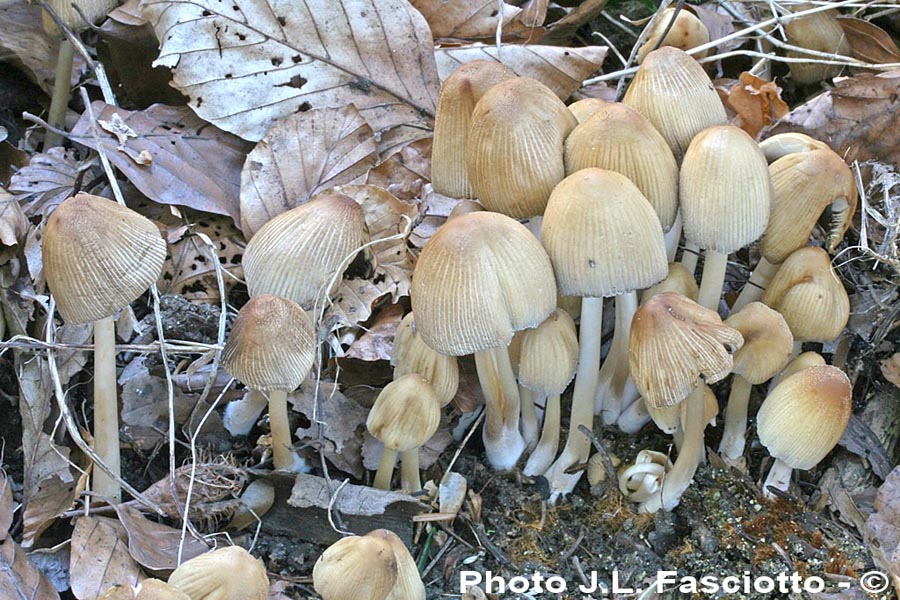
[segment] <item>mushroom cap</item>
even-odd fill
[[[180,565],[170,576],[168,581],[169,585],[183,591],[193,600],[268,600],[269,582],[263,563],[241,547],[232,546],[215,550],[196,557]]]
[[[49,288],[55,297],[58,309],[67,323],[76,324],[96,321],[113,315],[139,297],[160,277],[166,257],[166,244],[154,223],[138,213],[106,198],[80,193],[61,203],[51,214],[45,227],[42,248],[43,267]]]
[[[702,130],[712,126],[727,123],[725,109],[709,77],[698,62],[683,51],[668,45],[648,53],[638,70],[622,101],[647,117],[669,144],[677,161],[681,159],[694,136]]]
[[[589,167],[569,175],[553,190],[542,224],[542,241],[552,261],[561,293],[568,296],[599,297],[614,296],[650,286],[665,278],[668,269],[662,227],[651,205],[632,182],[619,173]]]
[[[758,412],[757,423],[759,439],[773,457],[780,459],[793,469],[809,470],[820,462],[836,445],[848,425],[852,409],[852,393],[850,381],[845,373],[836,367],[825,365],[804,369],[783,380],[769,393]]]
[[[458,356],[492,348],[507,347],[515,331],[538,326],[556,306],[556,284],[550,260],[545,250],[531,232],[515,220],[500,214],[484,211],[459,216],[441,226],[424,247],[417,262],[411,286],[411,301],[416,317],[417,328],[424,342],[442,354]]]
[[[459,367],[456,357],[440,354],[425,343],[418,333],[414,320],[414,313],[411,312],[404,317],[398,327],[394,339],[391,363],[394,367],[393,376],[395,380],[411,373],[417,373],[429,381],[434,391],[440,399],[442,407],[448,405],[456,395],[459,382]]]
[[[426,600],[425,589],[416,564],[405,544],[394,532],[386,529],[378,529],[367,534],[367,536],[377,537],[386,541],[393,551],[397,566],[397,582],[385,600]]]
[[[430,439],[437,430],[440,422],[441,401],[429,382],[418,373],[410,373],[393,381],[382,389],[370,411],[366,422],[367,430],[387,448],[403,452],[417,448]]]
[[[699,287],[693,274],[680,262],[673,262],[668,265],[669,272],[664,280],[644,291],[642,295],[642,303],[644,303],[654,296],[666,292],[674,292],[687,297],[695,302],[698,298],[699,294]]]
[[[575,375],[578,360],[579,348],[574,320],[563,310],[557,309],[537,328],[526,330],[520,333],[522,339],[518,375],[520,385],[547,395],[562,394]]]
[[[519,77],[501,82],[489,89],[481,98],[473,111],[467,156],[468,175],[475,195],[488,210],[499,212],[515,218],[526,218],[543,214],[550,194],[556,184],[564,178],[563,147],[565,139],[577,124],[576,118],[551,90],[539,82],[529,78]]]
[[[788,42],[792,45],[824,53],[852,56],[852,50],[846,35],[836,18],[840,13],[835,10],[829,10],[794,18],[785,23],[784,30]],[[803,84],[816,83],[837,75],[843,69],[841,64],[790,62],[789,67],[792,78],[797,82]],[[813,58],[809,54],[789,49],[785,54],[791,58]],[[796,10],[800,9],[799,4]]]
[[[717,312],[708,309],[679,294],[668,292],[653,297],[638,309],[633,319],[630,340],[629,363],[634,384],[641,393],[648,406],[671,406],[683,401],[700,382],[701,375],[709,385],[721,380],[731,372],[733,361],[732,353],[742,346],[743,339],[739,331],[723,323]]]
[[[685,238],[702,248],[724,254],[729,254],[757,240],[765,231],[774,197],[774,193],[765,157],[758,145],[746,132],[734,126],[725,125],[708,128],[697,134],[689,146],[682,163],[680,183],[680,198]]]
[[[795,358],[778,374],[772,380],[770,389],[774,389],[782,380],[802,370],[815,366],[822,366],[827,364],[824,358],[816,352],[812,351],[808,351],[800,354]]]
[[[314,362],[317,342],[311,320],[303,309],[295,303],[287,299],[268,295],[262,295],[250,299],[239,312],[222,353],[222,362],[226,370],[250,388],[266,392],[276,390],[292,391],[300,385],[309,372]]]
[[[272,218],[251,238],[246,247],[243,259],[243,268],[250,296],[268,294],[291,299],[306,310],[312,309],[319,295],[332,292],[324,287],[335,277],[335,289],[340,282],[340,275],[335,271],[346,267],[359,250],[369,239],[363,208],[351,198],[338,192],[329,191],[318,194],[308,202]]]
[[[766,230],[760,246],[761,252],[769,263],[778,264],[784,261],[790,253],[806,245],[819,218],[826,208],[832,205],[839,209],[833,213],[828,242],[831,247],[839,243],[850,224],[851,219],[856,210],[858,195],[855,179],[850,169],[841,157],[828,148],[820,150],[790,154],[775,161],[769,167],[775,195],[775,200]]]
[[[340,539],[324,551],[315,564],[313,571],[313,588],[326,600],[385,600],[395,587],[398,576],[398,566],[393,547],[383,536],[351,536]]]
[[[802,133],[794,132],[788,132],[775,135],[759,142],[760,149],[764,152],[767,160],[770,164],[779,159],[789,154],[807,152],[814,150],[826,150],[830,148],[827,144]]]
[[[488,89],[500,82],[517,76],[512,70],[498,62],[485,60],[477,60],[462,64],[442,84],[436,110],[432,154],[431,181],[436,192],[455,198],[473,198],[474,194],[467,174],[466,159],[472,112],[475,106]]]
[[[594,111],[590,117],[575,128],[566,140],[565,147],[566,174],[571,174],[581,169],[592,167],[618,172],[630,179],[650,202],[657,214],[664,231],[668,231],[674,222],[678,207],[678,188],[679,170],[673,154],[666,141],[643,114],[621,103],[606,103]]]
[[[638,64],[642,63],[649,52],[658,47],[670,46],[685,51],[710,42],[710,34],[704,23],[686,6],[679,10],[674,22],[670,24],[676,8],[671,7],[664,10],[655,22],[646,41],[640,48],[637,58]],[[696,59],[706,58],[708,50],[695,55]]]
[[[140,582],[136,588],[134,600],[191,600],[190,596],[184,592],[158,579],[145,579]]]
[[[467,199],[463,199],[454,205],[446,219],[449,220],[461,215],[476,212],[484,211],[485,209],[481,204],[476,201]]]
[[[118,0],[79,0],[75,2],[64,0],[49,0],[48,3],[67,28],[71,29],[74,33],[79,33],[87,29],[93,24],[97,23],[107,16],[109,12],[118,6]],[[42,20],[44,29],[47,33],[55,37],[64,37],[63,33],[52,19],[47,11],[41,11]]]
[[[734,355],[733,372],[743,377],[753,385],[760,385],[775,375],[787,365],[793,349],[793,338],[790,329],[781,314],[760,302],[751,302],[738,311],[732,314],[725,320],[726,324],[738,330],[744,339],[744,344]]]
[[[599,109],[606,105],[606,101],[596,98],[584,98],[573,103],[568,106],[569,110],[576,118],[579,124],[582,123],[595,113]]]
[[[850,305],[846,290],[831,266],[831,259],[825,251],[816,247],[806,247],[795,251],[784,261],[769,284],[763,296],[763,302],[782,314],[796,342],[813,341],[824,342],[833,340],[840,336],[849,319]]]

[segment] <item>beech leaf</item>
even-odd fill
[[[117,520],[106,517],[80,517],[76,520],[71,542],[70,577],[72,592],[78,600],[87,600],[97,598],[108,589],[117,585],[135,585],[141,578],[140,568],[128,552],[127,537],[124,527]]]
[[[900,50],[889,34],[876,25],[865,20],[844,16],[837,19],[848,39],[853,55],[859,59],[871,63],[877,64],[894,63],[900,61]]]
[[[502,20],[504,34],[522,27],[514,27],[514,19],[522,13],[522,9],[503,2],[499,6],[503,8],[501,13],[498,9],[498,1],[494,0],[411,0],[411,4],[424,15],[435,38],[450,38],[473,39],[494,38],[498,24]]]

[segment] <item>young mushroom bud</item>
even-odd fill
[[[595,98],[584,98],[586,99],[579,100],[569,105],[568,107],[570,111],[576,118],[579,124],[583,122],[608,103],[606,101]]]
[[[638,64],[642,63],[647,54],[658,47],[670,46],[685,51],[710,42],[710,35],[708,29],[698,17],[686,5],[676,12],[676,8],[672,7],[663,10],[655,21],[645,43],[640,48],[637,58]],[[694,55],[695,59],[705,58],[709,51],[703,51]]]
[[[342,538],[327,548],[314,565],[313,574],[313,587],[325,600],[385,600],[396,586],[398,578],[398,564],[392,544],[383,536],[364,535]]]
[[[440,399],[441,406],[445,406],[451,402],[456,394],[459,382],[459,369],[457,357],[438,353],[423,341],[417,330],[413,313],[409,313],[401,321],[395,334],[391,362],[394,368],[392,377],[396,380],[407,374],[417,373],[429,382]]]
[[[228,525],[229,530],[238,531],[249,526],[255,526],[260,523],[260,518],[273,506],[275,499],[275,490],[272,484],[262,479],[257,479],[250,483],[241,495],[240,504]]]
[[[786,367],[772,379],[769,385],[769,391],[773,390],[782,380],[802,370],[815,366],[822,366],[828,364],[825,360],[819,353],[812,351],[808,351],[800,354],[788,363]]]
[[[196,557],[180,565],[171,575],[168,581],[169,585],[183,591],[193,600],[268,600],[269,582],[265,568],[260,560],[255,558],[242,547],[232,546],[212,551]]]

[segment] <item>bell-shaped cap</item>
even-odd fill
[[[648,53],[659,47],[671,46],[686,51],[710,42],[710,35],[708,29],[703,23],[688,7],[684,5],[677,13],[674,7],[666,8],[658,17],[648,35],[647,40],[639,50],[637,58],[639,64],[643,62]],[[708,50],[694,55],[695,59],[706,58]]]
[[[668,274],[664,280],[653,286],[645,290],[641,298],[643,304],[654,296],[666,292],[673,292],[685,296],[694,301],[697,301],[699,294],[699,287],[693,274],[680,262],[673,262],[668,265]]]
[[[127,306],[158,280],[166,257],[166,244],[154,223],[138,213],[106,198],[80,193],[62,202],[51,214],[44,230],[42,252],[43,268],[48,285],[55,298],[59,311],[67,323],[76,324],[96,321],[113,315]]]
[[[565,144],[566,174],[572,174],[579,170],[592,167],[618,172],[630,179],[647,199],[656,211],[664,231],[668,231],[674,222],[678,207],[678,187],[679,169],[671,150],[665,140],[648,120],[637,111],[621,103],[606,103],[594,112],[592,116],[577,126],[568,137]]]
[[[410,313],[403,318],[396,331],[393,344],[391,363],[394,367],[393,378],[396,380],[407,374],[416,373],[428,380],[440,400],[442,406],[449,404],[456,395],[459,382],[459,367],[456,357],[438,353],[424,342],[418,332],[414,319],[414,313]]]
[[[575,375],[578,360],[579,348],[574,320],[563,310],[557,309],[539,327],[521,332],[521,345],[518,376],[519,385],[547,395],[562,394]]]
[[[757,417],[757,424],[759,439],[773,457],[780,459],[793,469],[809,470],[818,464],[836,445],[848,425],[852,410],[852,393],[850,381],[845,373],[836,367],[826,365],[807,368],[781,381],[768,395],[759,410]]]
[[[548,198],[555,185],[564,178],[563,147],[565,139],[577,124],[576,118],[551,90],[536,80],[521,77],[501,82],[488,90],[473,110],[467,157],[468,173],[475,195],[487,209],[520,219],[543,214]]]
[[[573,103],[568,106],[569,110],[576,118],[579,124],[582,123],[594,114],[598,110],[609,103],[597,98],[584,98]]]
[[[634,184],[624,176],[612,171],[590,168],[580,170],[565,178],[553,191],[542,224],[542,241],[552,261],[561,293],[568,296],[609,297],[648,287],[664,279],[668,269],[662,227],[651,205]]]
[[[696,60],[682,50],[666,46],[648,53],[637,72],[622,101],[648,118],[670,145],[676,160],[680,161],[694,136],[704,129],[728,122],[725,109],[709,77]]]
[[[319,558],[313,568],[313,587],[325,600],[385,600],[395,587],[398,579],[398,566],[393,547],[383,536],[366,535],[345,537],[332,544]]]
[[[270,294],[292,300],[306,310],[312,309],[320,295],[333,291],[341,281],[341,273],[352,261],[361,246],[370,241],[363,208],[351,198],[341,193],[328,191],[317,195],[310,201],[269,220],[248,242],[243,258],[243,269],[250,295]],[[333,288],[325,289],[333,279],[335,283]]]
[[[424,247],[417,262],[411,288],[411,300],[419,333],[426,344],[443,354],[458,356],[492,348],[508,346],[515,331],[536,327],[552,312],[556,304],[556,283],[549,257],[540,243],[529,230],[515,220],[500,214],[484,211],[459,216],[441,226]]]
[[[806,15],[786,21],[783,27],[787,40],[791,45],[831,55],[853,56],[852,49],[846,35],[837,19],[840,13],[836,10],[828,10]],[[801,84],[813,84],[836,76],[844,66],[840,64],[829,64],[820,60],[816,62],[799,61],[787,63],[793,80]],[[789,58],[801,58],[818,59],[815,55],[789,49],[786,53]],[[799,5],[795,10],[799,10],[803,5]]]
[[[768,286],[763,296],[764,303],[782,314],[797,342],[812,341],[824,342],[836,339],[846,326],[849,319],[850,303],[846,290],[831,265],[831,259],[825,251],[816,247],[806,247],[793,252],[782,264]]]
[[[718,381],[730,374],[733,364],[732,354],[743,345],[743,339],[739,331],[724,324],[717,312],[705,308],[683,296],[668,292],[653,297],[638,309],[632,321],[629,363],[634,384],[641,393],[648,406],[671,406],[683,401],[700,382],[702,376],[708,385]]]
[[[420,375],[411,372],[391,382],[380,392],[367,418],[366,425],[369,432],[387,448],[403,452],[417,448],[430,439],[437,430],[440,420],[441,401],[429,382]]]
[[[781,314],[760,302],[751,302],[738,311],[732,314],[725,320],[725,324],[738,330],[744,339],[744,345],[735,353],[733,371],[754,385],[762,384],[783,369],[789,361],[793,347],[793,337],[789,328]]]
[[[680,198],[685,238],[702,248],[723,254],[729,254],[757,240],[765,231],[774,197],[774,193],[765,157],[756,142],[740,128],[728,125],[708,128],[696,136],[685,154],[681,169],[680,186]]]
[[[467,173],[466,160],[466,150],[468,145],[472,112],[476,104],[489,89],[502,81],[516,77],[512,70],[498,62],[485,60],[477,60],[462,64],[442,84],[435,115],[434,138],[432,152],[431,181],[437,193],[456,198],[474,198],[474,193]]]
[[[397,581],[392,591],[384,600],[426,600],[425,589],[416,564],[405,544],[395,533],[386,529],[378,529],[367,534],[367,536],[378,537],[386,541],[392,548],[397,565]]]
[[[168,581],[169,585],[183,591],[193,600],[268,600],[269,582],[265,568],[260,560],[255,558],[242,547],[232,546],[212,551],[196,557],[180,565],[171,575]]]
[[[309,372],[314,362],[316,349],[316,336],[311,320],[302,308],[290,300],[270,295],[264,295],[251,298],[239,312],[222,354],[223,367],[232,375],[250,388],[266,392],[275,390],[292,391],[300,385]]]
[[[827,363],[821,355],[813,351],[808,351],[800,354],[795,358],[789,362],[785,368],[773,378],[770,385],[772,390],[781,381],[800,371],[810,367],[826,365]]]

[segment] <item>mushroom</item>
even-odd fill
[[[585,98],[572,103],[567,107],[576,118],[579,124],[583,122],[608,103],[606,101],[596,98]]]
[[[685,238],[705,250],[705,262],[698,301],[700,305],[717,311],[723,287],[728,254],[734,252],[759,238],[765,230],[774,194],[765,157],[754,140],[741,129],[728,125],[708,128],[700,133],[692,140],[682,163],[680,185],[680,198]]]
[[[387,542],[393,551],[397,567],[397,580],[391,592],[387,595],[385,600],[425,600],[426,596],[424,585],[419,574],[418,568],[408,549],[401,539],[392,531],[385,529],[378,529],[367,534],[366,536],[379,537]]]
[[[793,339],[790,330],[782,315],[759,302],[753,302],[729,316],[724,323],[740,331],[745,343],[735,354],[733,371],[734,375],[726,410],[723,434],[719,447],[719,453],[726,462],[737,465],[744,452],[750,394],[753,385],[760,385],[775,375],[786,366],[792,353]]]
[[[827,364],[824,358],[816,352],[812,351],[808,351],[800,354],[795,358],[789,362],[787,366],[770,381],[769,388],[770,392],[784,379],[804,369],[815,366],[821,366]]]
[[[260,518],[273,506],[275,499],[275,490],[272,484],[262,479],[257,479],[250,483],[241,495],[240,503],[228,525],[228,529],[238,531],[252,525],[254,527],[260,523]]]
[[[768,394],[758,413],[758,433],[760,441],[775,459],[763,486],[766,497],[773,498],[770,488],[786,492],[789,487],[792,469],[808,470],[817,465],[837,444],[849,423],[852,406],[851,384],[845,373],[836,367],[826,365],[806,368],[785,379]]]
[[[644,303],[654,296],[666,292],[674,292],[685,296],[696,302],[699,295],[699,288],[693,275],[682,263],[670,262],[668,266],[669,271],[667,276],[664,280],[653,286],[647,289],[642,293],[641,302]]]
[[[837,19],[839,12],[835,10],[828,10],[788,19],[783,26],[785,35],[788,43],[794,46],[832,55],[849,57],[853,55],[849,41]],[[810,84],[817,83],[835,76],[844,68],[841,64],[829,64],[818,59],[819,62],[796,61],[788,64],[792,79],[800,84]],[[788,58],[818,58],[813,55],[796,50],[788,50],[786,54]],[[810,5],[797,4],[794,10],[802,10]]]
[[[634,463],[619,470],[618,477],[618,485],[620,491],[626,499],[636,503],[641,503],[647,501],[655,494],[659,493],[660,488],[666,476],[672,470],[673,465],[666,454],[656,451],[645,449],[637,453]]]
[[[419,448],[434,435],[440,422],[441,400],[428,381],[418,373],[409,373],[396,379],[382,389],[370,411],[366,423],[368,431],[384,445],[373,487],[389,490],[393,469],[399,452],[401,459],[401,474],[402,488],[413,493],[422,489],[419,472]]]
[[[166,245],[154,223],[136,212],[106,198],[81,193],[64,201],[51,213],[44,230],[42,253],[44,273],[61,315],[68,324],[93,323],[94,349],[94,449],[105,467],[94,466],[94,492],[116,503],[121,495],[116,477],[120,472],[120,465],[114,315],[140,296],[160,278],[166,255]]]
[[[602,307],[603,297],[624,295],[617,323],[627,329],[631,322],[630,315],[637,304],[635,290],[648,287],[666,277],[667,267],[662,228],[651,205],[632,182],[619,173],[589,167],[570,175],[555,188],[544,216],[542,239],[552,261],[562,295],[582,295],[580,349],[567,442],[562,453],[545,474],[550,482],[552,500],[572,491],[582,473],[567,473],[573,465],[587,462],[591,442],[579,429],[579,425],[592,429],[595,400],[599,378]],[[628,368],[614,372],[615,384],[624,386],[628,373]]]
[[[688,6],[684,6],[680,9],[673,7],[667,8],[659,14],[646,37],[646,42],[640,47],[637,57],[637,61],[640,65],[649,52],[660,47],[670,46],[686,51],[698,46],[706,44],[710,41],[710,35],[707,28]],[[708,51],[703,51],[695,54],[695,59],[701,59],[707,57]]]
[[[415,324],[414,313],[410,312],[402,319],[395,334],[392,351],[391,362],[394,368],[392,377],[396,380],[407,374],[417,373],[428,381],[439,398],[442,407],[451,402],[456,394],[459,382],[459,367],[456,357],[440,354],[422,341]]]
[[[190,596],[160,580],[149,578],[141,581],[135,586],[124,584],[119,584],[114,586],[101,595],[98,600],[191,600]]]
[[[180,565],[170,576],[168,581],[169,585],[183,591],[193,600],[267,600],[269,591],[269,583],[265,568],[260,560],[255,558],[242,547],[231,546],[218,549],[198,556]]]
[[[239,312],[222,353],[223,366],[229,373],[249,387],[268,396],[275,469],[302,470],[303,462],[293,453],[287,406],[287,394],[297,388],[307,376],[314,362],[317,344],[313,325],[305,311],[295,303],[287,299],[268,295],[262,295],[250,299]]]
[[[523,452],[525,444],[519,431],[520,397],[507,348],[515,331],[538,326],[555,308],[557,290],[550,259],[540,243],[523,225],[504,215],[483,211],[458,216],[442,225],[424,247],[418,259],[411,286],[411,300],[418,332],[424,342],[440,353],[455,356],[474,353],[477,372],[485,398],[486,416],[482,435],[488,460],[495,469],[507,470],[513,467]]]

